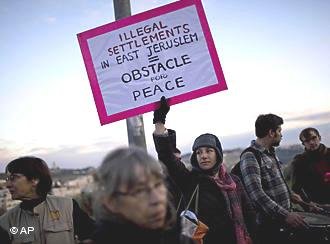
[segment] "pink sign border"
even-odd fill
[[[226,83],[221,66],[206,17],[201,1],[202,0],[181,0],[138,14],[114,22],[77,34],[78,39],[91,87],[95,102],[101,125],[103,125],[148,112],[152,111],[157,107],[155,102],[138,107],[111,115],[107,115],[106,110],[101,92],[97,78],[87,40],[96,36],[130,25],[158,16],[190,6],[195,5],[199,17],[203,32],[211,58],[216,75],[218,80],[217,84],[196,90],[180,95],[171,97],[168,104],[172,105],[190,100],[228,89]]]

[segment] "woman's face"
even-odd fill
[[[38,180],[32,179],[34,180],[29,180],[25,175],[18,173],[14,173],[12,174],[8,172],[7,174],[6,185],[11,194],[13,200],[28,200],[38,198],[38,196],[36,192],[36,187],[38,183]]]
[[[127,220],[143,228],[150,229],[156,229],[164,227],[166,216],[168,202],[167,197],[167,190],[165,186],[164,180],[152,175],[147,177],[141,166],[136,166],[136,173],[139,177],[138,180],[130,190],[127,185],[122,185],[114,195],[113,197],[104,200],[104,204],[107,209],[114,213],[118,214]]]
[[[196,150],[197,163],[198,161],[199,166],[202,170],[206,170],[210,169],[216,164],[217,160],[217,156],[216,151],[214,148],[208,147],[201,147]]]

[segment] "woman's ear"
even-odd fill
[[[275,131],[271,129],[268,131],[268,132],[269,137],[273,138],[272,137],[276,136],[276,131]]]

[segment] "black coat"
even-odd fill
[[[181,235],[180,234],[180,229],[175,227],[171,228],[167,230],[153,230],[143,229],[133,224],[129,223],[122,223],[107,221],[100,221],[97,225],[96,231],[92,238],[95,244],[134,244],[132,243],[142,244],[193,244],[192,240]]]
[[[173,154],[173,147],[172,143],[175,137],[175,133],[173,130],[169,130],[169,136],[160,136],[154,135],[154,140],[159,159],[166,165],[170,176],[177,184],[180,188],[187,202],[190,198],[197,184],[199,184],[198,217],[199,221],[200,220],[210,228],[204,239],[204,244],[217,244],[221,243],[230,244],[236,244],[236,239],[232,221],[228,214],[224,197],[221,191],[214,181],[208,176],[199,171],[195,170],[189,171],[182,162],[178,161]],[[249,223],[252,227],[255,220],[253,207],[249,202],[242,187],[238,191],[240,193],[244,217],[248,222],[246,223],[249,230]],[[233,177],[239,187],[242,185],[237,177]],[[189,208],[194,211],[194,205]]]
[[[304,197],[306,193],[308,198],[304,200],[311,200],[311,201],[323,204],[330,204],[330,182],[325,182],[324,177],[325,172],[330,171],[330,149],[321,144],[318,150],[314,151],[306,151],[302,154],[296,155],[292,163],[292,190]]]

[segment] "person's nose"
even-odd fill
[[[205,159],[205,158],[209,157],[208,156],[207,152],[201,152],[201,158]]]

